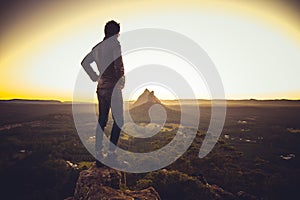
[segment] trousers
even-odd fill
[[[113,121],[113,125],[111,130],[110,137],[109,151],[114,151],[118,142],[121,130],[124,123],[123,108],[123,103],[122,90],[117,88],[113,89],[106,89],[98,88],[97,90],[98,106],[99,111],[98,124],[96,130],[96,143],[95,141],[96,152],[100,152],[103,148],[103,136],[105,127],[106,127],[109,115],[109,111],[111,110]]]

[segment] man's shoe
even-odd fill
[[[105,158],[107,163],[110,165],[120,168],[124,169],[128,167],[128,162],[126,161],[124,161],[118,157],[118,156],[115,152],[109,151],[108,150],[107,157]]]
[[[113,160],[117,159],[117,153],[116,155],[115,151],[109,151],[108,150],[106,159],[110,159]]]

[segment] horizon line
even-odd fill
[[[161,101],[174,101],[181,100],[190,101],[194,100],[207,101],[300,101],[300,98],[298,99],[277,98],[272,99],[266,98],[261,98],[263,99],[258,98],[240,99],[197,99],[187,98],[185,99],[158,99]],[[97,103],[97,101],[75,101],[69,100],[63,101],[65,100],[51,99],[38,99],[20,98],[13,98],[11,99],[0,99],[0,101],[32,101],[47,102],[47,101],[55,103],[93,103]],[[137,99],[135,100],[124,100],[124,102],[129,102],[136,101]]]

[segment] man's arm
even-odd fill
[[[94,62],[94,58],[91,52],[90,53],[89,52],[83,60],[82,60],[81,64],[84,69],[89,76],[91,80],[95,82],[98,81],[99,76],[97,74],[93,69],[91,66],[91,63]]]
[[[113,51],[114,59],[114,65],[116,76],[116,77],[118,80],[121,79],[120,82],[121,88],[124,88],[125,80],[124,72],[124,68],[121,52],[121,47],[119,43],[115,46],[115,47]]]

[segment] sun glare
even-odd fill
[[[1,48],[0,61],[1,77],[0,81],[1,87],[0,99],[22,98],[31,99],[56,99],[64,101],[71,101],[76,77],[81,67],[80,63],[83,58],[103,37],[103,26],[107,20],[114,19],[121,23],[121,32],[147,27],[167,29],[183,34],[195,41],[204,49],[215,64],[222,79],[227,99],[247,98],[270,99],[275,98],[300,99],[300,83],[297,78],[300,73],[300,34],[299,17],[288,9],[277,2],[272,3],[268,1],[191,1],[187,2],[177,1],[166,1],[162,3],[158,1],[144,2],[137,1],[127,2],[102,2],[95,1],[75,2],[71,5],[64,0],[62,4],[57,4],[38,10],[29,12],[25,18],[17,19],[5,30],[1,30]],[[141,65],[152,62],[156,64],[162,64],[172,68],[186,78],[198,98],[210,98],[209,90],[201,78],[196,77],[192,70],[186,70],[185,64],[182,60],[160,52],[143,51],[136,54],[124,56],[125,70],[128,73]],[[124,96],[126,100],[136,99],[146,87],[150,90],[154,90],[157,96],[162,99],[175,99],[175,95],[165,87],[149,83],[149,85],[137,86],[135,91],[124,90]],[[118,3],[117,8],[113,3]]]

